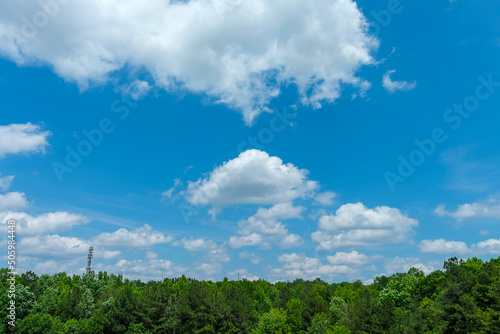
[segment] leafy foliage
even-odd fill
[[[371,285],[363,285],[360,281],[329,284],[318,279],[314,281],[297,280],[272,284],[262,280],[251,282],[246,280],[214,282],[193,280],[185,277],[145,283],[102,272],[83,276],[69,276],[65,273],[38,276],[30,271],[16,277],[16,328],[7,325],[6,309],[10,300],[8,296],[8,271],[4,268],[0,269],[0,332],[35,333],[134,333],[138,334],[171,333],[178,334],[189,333],[308,334],[419,333],[500,333],[500,258],[485,262],[476,258],[465,260],[451,258],[444,263],[444,271],[436,271],[427,275],[413,267],[406,273],[377,277]]]

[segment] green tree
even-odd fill
[[[446,328],[447,324],[445,320],[443,320],[444,313],[439,304],[431,299],[426,297],[421,301],[419,306],[415,312],[415,320],[412,326],[415,328],[415,332],[420,333],[443,333],[444,329]]]
[[[82,294],[80,299],[77,305],[76,306],[76,314],[77,314],[79,318],[88,318],[93,314],[94,310],[94,299],[90,290],[90,289],[86,288],[84,293]]]
[[[296,333],[301,330],[303,325],[302,312],[302,306],[300,300],[296,298],[292,298],[286,305],[287,321],[289,323],[291,331],[294,333]]]
[[[15,292],[16,312],[16,319],[21,320],[31,312],[34,307],[35,303],[35,298],[34,294],[30,291],[29,287],[27,287],[21,284],[17,284]]]
[[[347,309],[347,305],[345,301],[340,297],[336,296],[332,297],[332,298],[330,302],[330,311],[332,315],[332,320],[334,324],[341,325],[344,323],[346,315]]]
[[[270,312],[265,313],[261,315],[257,328],[253,332],[253,334],[291,334],[290,326],[287,323],[287,319],[286,312],[280,309],[271,309]]]
[[[314,334],[331,334],[332,332],[332,326],[330,321],[327,315],[322,313],[320,314],[316,314],[313,318],[310,326],[307,333]]]
[[[52,318],[52,316],[48,314],[30,314],[22,320],[19,326],[19,334],[38,334],[57,333],[61,333],[63,328],[63,324],[57,319]]]
[[[346,324],[353,333],[371,333],[377,330],[377,325],[373,316],[376,308],[376,292],[369,288],[361,285],[357,290],[355,299],[349,308],[348,323]]]

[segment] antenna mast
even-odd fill
[[[89,252],[87,257],[88,261],[87,262],[86,273],[87,275],[91,273],[91,262],[93,258],[93,247],[92,245],[89,249]]]

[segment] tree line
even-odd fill
[[[8,326],[7,308],[10,301],[8,294],[10,276],[6,268],[0,269],[0,318],[0,333],[126,333],[133,334],[168,333],[178,334],[193,333],[231,333],[272,334],[307,333],[313,334],[412,333],[500,333],[500,258],[485,262],[477,258],[465,260],[450,258],[444,264],[443,269],[427,274],[413,267],[406,273],[377,277],[371,285],[365,285],[360,281],[329,284],[319,279],[312,281],[297,279],[292,282],[240,281],[229,281],[226,277],[222,282],[200,281],[184,277],[147,282],[135,281],[104,272],[69,276],[65,273],[37,275],[30,271],[16,277],[16,327]]]

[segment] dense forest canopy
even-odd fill
[[[451,258],[444,263],[443,270],[426,275],[413,267],[406,273],[377,277],[371,285],[363,285],[360,281],[329,284],[320,280],[269,283],[263,280],[255,281],[244,280],[215,282],[201,281],[186,278],[166,279],[161,282],[152,281],[147,283],[125,279],[121,276],[102,272],[81,276],[62,273],[38,276],[30,271],[16,277],[16,327],[7,325],[8,283],[9,274],[6,268],[1,269],[1,317],[0,332],[35,333],[253,333],[312,333],[316,334],[349,333],[500,333],[500,258],[485,262],[477,258],[462,260]]]

